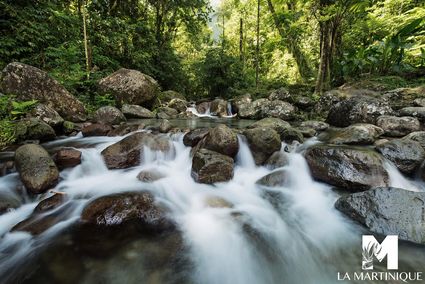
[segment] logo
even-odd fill
[[[380,244],[373,235],[362,235],[361,268],[364,271],[350,272],[337,272],[337,281],[354,281],[358,282],[363,281],[376,281],[384,283],[388,283],[390,281],[394,281],[408,283],[415,281],[423,281],[422,272],[401,272],[397,271],[399,267],[398,262],[398,235],[388,235]],[[384,262],[382,261],[386,258],[387,270],[389,271],[374,271],[374,261]],[[360,258],[359,260],[359,269],[360,267]]]
[[[398,235],[390,235],[386,237],[382,243],[378,242],[373,235],[363,235],[362,240],[362,270],[373,270],[373,262],[375,258],[381,263],[386,256],[387,258],[387,270],[398,270]]]

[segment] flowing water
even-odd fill
[[[0,191],[22,201],[22,205],[17,209],[0,216],[0,283],[195,283],[216,284],[299,283],[337,283],[337,272],[361,271],[361,235],[367,232],[334,209],[334,203],[339,194],[329,186],[313,180],[302,153],[308,146],[318,142],[313,139],[295,147],[281,147],[292,149],[289,154],[289,164],[285,168],[289,174],[289,183],[286,187],[268,188],[257,185],[255,181],[272,171],[264,167],[255,166],[251,153],[243,137],[239,137],[240,149],[237,157],[234,177],[231,181],[214,185],[195,184],[191,176],[190,148],[184,146],[182,142],[183,134],[175,134],[170,137],[175,150],[166,154],[154,152],[145,147],[142,163],[136,167],[124,170],[108,170],[104,164],[100,151],[123,137],[112,137],[83,138],[79,136],[49,143],[44,146],[51,150],[64,145],[78,147],[82,152],[82,165],[61,172],[61,181],[55,190],[65,192],[70,198],[64,219],[43,233],[34,237],[24,232],[9,232],[12,227],[29,216],[39,201],[16,192],[20,187],[16,173],[0,178]],[[151,191],[158,201],[167,205],[171,210],[170,215],[178,225],[179,232],[156,238],[140,236],[126,240],[124,231],[118,238],[108,235],[95,238],[89,234],[75,234],[75,226],[85,204],[96,197],[118,192],[143,190]],[[400,246],[400,271],[421,271],[425,263],[425,250],[421,247],[402,242]],[[408,187],[413,190],[422,190],[422,184],[403,177],[393,165],[387,164],[392,185]],[[144,184],[135,177],[143,169],[156,169],[167,176],[150,184]],[[210,206],[209,199],[226,199],[225,206]],[[387,269],[382,262],[375,269]],[[112,243],[122,237],[119,245]]]

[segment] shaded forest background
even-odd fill
[[[319,94],[331,88],[361,77],[383,77],[390,83],[423,78],[425,65],[425,4],[423,0],[306,0],[223,0],[218,8],[213,10],[209,1],[203,0],[0,0],[0,69],[13,61],[20,61],[46,70],[69,90],[80,97],[83,101],[98,104],[107,104],[110,99],[96,94],[96,84],[99,79],[122,67],[139,70],[157,79],[163,90],[173,90],[183,93],[190,99],[221,97],[228,98],[247,92],[260,95],[266,90],[287,85],[300,86],[313,94]]]

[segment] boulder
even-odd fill
[[[425,226],[423,225],[425,196],[425,192],[413,192],[397,188],[383,187],[343,196],[337,200],[335,207],[352,219],[363,225],[373,232],[382,235],[398,235],[400,239],[418,243],[425,244]]]
[[[265,163],[265,166],[270,169],[272,170],[286,166],[289,164],[289,158],[287,154],[281,151],[277,151],[270,156]]]
[[[100,227],[112,227],[123,226],[131,224],[136,224],[142,228],[145,233],[153,233],[155,234],[174,229],[175,227],[173,223],[167,216],[167,210],[163,207],[156,203],[152,194],[148,192],[143,191],[141,192],[128,192],[109,195],[97,198],[85,206],[81,215],[81,219],[83,223]]]
[[[314,109],[314,113],[318,114],[324,117],[328,115],[329,110],[334,106],[343,100],[346,99],[346,95],[337,90],[333,90],[326,92],[320,96],[319,100],[315,106]]]
[[[242,105],[239,106],[238,113],[238,117],[242,118],[251,119],[257,119],[262,118],[261,115],[261,106],[264,104],[270,102],[266,99],[262,98],[249,103],[247,102]]]
[[[137,132],[128,136],[116,143],[109,146],[101,152],[107,167],[110,169],[120,169],[132,167],[140,164],[141,158],[143,154],[143,147],[148,147],[154,151],[168,152],[172,149],[168,139],[145,132]]]
[[[182,94],[175,91],[170,90],[166,90],[168,91],[160,92],[155,100],[154,107],[155,108],[162,106],[166,106],[172,99],[177,99],[186,100],[185,96]]]
[[[62,169],[67,168],[74,167],[80,164],[81,164],[81,159],[82,153],[75,149],[70,148],[66,149],[62,149],[58,150],[54,156],[54,160],[57,166]]]
[[[225,155],[221,154],[217,152],[206,149],[200,149],[194,153],[192,164],[192,170],[191,174],[195,181],[199,183],[211,184],[219,182],[223,182],[231,180],[233,176],[234,172],[234,163],[233,159]]]
[[[151,77],[136,70],[122,68],[99,81],[100,92],[113,95],[118,105],[128,104],[148,106],[152,104],[159,92],[159,84]]]
[[[222,99],[215,99],[215,100],[211,102],[210,111],[213,114],[220,117],[224,117],[228,115],[227,110],[227,101],[226,101]]]
[[[280,100],[282,101],[286,101],[290,99],[291,98],[291,94],[289,92],[286,88],[283,87],[272,91],[269,96],[268,99],[271,101]]]
[[[279,118],[269,117],[271,118],[264,118],[249,125],[248,128],[271,128],[278,132],[279,134],[283,133],[284,130],[291,127],[291,125],[287,122]]]
[[[271,172],[273,173],[268,174],[257,181],[256,184],[269,187],[281,187],[287,185],[288,185],[288,179],[289,177],[287,171],[283,169],[279,170],[278,170]]]
[[[51,107],[47,105],[42,104],[37,104],[31,111],[29,116],[34,117],[39,119],[51,126],[52,128],[56,129],[60,129],[64,123],[64,119]]]
[[[108,124],[119,124],[126,121],[125,117],[121,111],[115,107],[109,106],[105,106],[100,108],[95,112],[94,116],[94,120],[99,123]]]
[[[285,129],[280,134],[281,140],[287,143],[292,143],[295,141],[302,143],[304,142],[304,137],[303,133],[299,130],[295,128],[290,127]]]
[[[155,114],[149,110],[143,107],[138,105],[134,105],[124,104],[122,107],[122,112],[125,117],[130,119],[131,118],[144,119],[155,118]]]
[[[421,107],[425,107],[425,98],[419,98],[415,99],[413,103],[414,103],[415,106]]]
[[[298,130],[304,137],[309,138],[314,137],[317,133],[317,131],[315,129],[307,127],[297,127],[296,130]]]
[[[179,113],[184,112],[187,110],[188,102],[185,100],[177,98],[174,98],[169,102],[167,106],[170,108],[174,109],[179,112]]]
[[[195,108],[196,108],[196,111],[200,114],[204,114],[208,112],[209,110],[210,112],[211,104],[210,102],[202,102],[198,104],[197,104]]]
[[[311,120],[309,121],[305,121],[300,124],[300,127],[304,127],[311,128],[317,131],[324,131],[328,129],[329,128],[329,124],[325,122],[319,121]]]
[[[382,154],[386,158],[392,162],[402,173],[409,174],[413,174],[419,167],[425,159],[425,151],[422,147],[420,143],[409,139],[395,139],[382,144],[376,147],[376,150]]]
[[[50,107],[59,113],[64,119],[76,122],[80,122],[86,120],[86,112],[83,104],[72,95],[62,86],[45,72],[37,68],[21,63],[14,62],[7,65],[0,77],[0,92],[1,92],[7,95],[14,95],[18,101],[22,101],[35,100]]]
[[[300,109],[306,111],[311,109],[315,105],[315,101],[311,98],[306,96],[296,96],[293,100],[293,104]]]
[[[21,203],[18,197],[13,194],[9,194],[5,192],[0,192],[0,215],[11,211],[19,207],[20,207]]]
[[[156,117],[159,119],[172,119],[177,117],[178,115],[178,111],[172,108],[166,107],[158,107],[160,108],[156,109]]]
[[[69,121],[64,121],[62,126],[62,130],[65,135],[68,135],[77,134],[77,133],[80,129],[81,128],[74,123]]]
[[[246,106],[251,104],[252,103],[252,99],[250,94],[246,94],[238,96],[231,101],[232,108],[235,113],[239,113],[239,111],[243,111],[244,108],[246,108]]]
[[[255,128],[253,129],[247,129],[242,133],[246,136],[249,147],[252,153],[256,164],[259,165],[265,164],[263,163],[268,160],[273,153],[281,149],[281,140],[279,135],[274,129],[268,128]]]
[[[420,143],[423,149],[424,148],[425,150],[425,131],[416,131],[418,132],[413,132],[409,134],[402,138],[405,139],[409,139]]]
[[[54,129],[49,125],[43,121],[37,118],[30,118],[24,119],[19,121],[16,125],[16,129],[15,136],[18,141],[34,140],[38,140],[41,142],[49,141],[56,138],[56,134]]]
[[[319,137],[319,139],[327,140],[328,143],[337,145],[341,144],[356,145],[371,145],[385,132],[380,128],[371,124],[356,124],[346,127],[342,129],[336,129],[330,130],[326,133],[322,133]]]
[[[413,117],[406,117],[384,116],[380,116],[377,120],[376,124],[384,130],[385,136],[394,137],[401,137],[406,135],[412,132],[419,131],[421,127],[419,120]]]
[[[221,124],[211,129],[201,142],[202,143],[201,148],[203,148],[223,154],[233,158],[236,156],[239,150],[239,145],[237,135],[228,127]]]
[[[346,127],[352,124],[359,123],[368,123],[375,124],[378,117],[382,115],[390,115],[394,112],[386,101],[371,97],[365,96],[354,96],[350,98],[342,101],[333,106],[329,111],[327,119],[327,122],[334,126],[341,127]]]
[[[113,128],[109,125],[104,124],[100,123],[93,123],[95,124],[91,124],[83,126],[82,131],[81,129],[82,134],[84,137],[101,136],[107,136],[108,134],[112,129]]]
[[[161,133],[165,133],[169,132],[172,128],[172,124],[166,119],[162,119],[159,125],[159,132]]]
[[[294,118],[295,114],[295,107],[290,104],[290,103],[278,100],[275,100],[271,101],[267,101],[260,105],[260,116],[261,118],[270,117],[274,117],[279,118],[283,120],[291,120]]]
[[[165,177],[165,174],[162,173],[156,170],[144,170],[140,172],[137,177],[138,179],[139,180],[146,183],[151,183]]]
[[[38,145],[34,144],[28,144],[20,147],[16,150],[15,157],[15,162],[17,170],[22,181],[28,192],[35,194],[40,194],[56,186],[59,178],[59,172],[54,162],[45,149]]]
[[[322,181],[334,186],[352,191],[362,191],[373,187],[382,186],[387,186],[389,177],[387,172],[384,168],[382,159],[377,153],[367,149],[361,148],[350,148],[343,146],[317,145],[311,147],[306,151],[305,156],[313,177],[318,180]]]
[[[192,130],[184,135],[183,140],[184,145],[189,147],[193,147],[195,146],[208,134],[209,130],[208,128],[200,128]]]
[[[414,117],[421,121],[421,122],[425,122],[425,107],[405,107],[407,108],[402,108],[400,111],[400,115],[405,116],[409,116]]]

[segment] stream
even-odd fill
[[[108,146],[122,139],[122,137],[97,137],[83,138],[80,134],[74,137],[53,141],[43,146],[50,151],[62,146],[73,146],[82,152],[82,163],[74,168],[63,170],[60,175],[60,182],[54,190],[66,193],[70,200],[54,211],[66,217],[36,237],[24,232],[10,232],[11,228],[29,216],[40,201],[52,194],[35,197],[27,196],[17,192],[22,189],[16,172],[0,178],[0,191],[21,201],[22,206],[0,216],[0,283],[203,283],[207,284],[340,283],[337,279],[337,272],[361,271],[361,235],[369,233],[334,209],[334,204],[341,192],[333,190],[331,186],[313,180],[306,162],[302,154],[310,145],[320,142],[313,138],[300,145],[283,145],[282,150],[290,148],[289,163],[285,168],[289,174],[288,186],[272,188],[257,185],[256,181],[273,170],[256,166],[244,137],[239,136],[239,151],[237,155],[234,176],[230,182],[208,185],[196,183],[191,176],[191,148],[183,145],[183,133],[169,134],[174,150],[164,154],[145,148],[143,160],[139,166],[123,170],[107,170],[100,153]],[[97,197],[114,193],[147,190],[154,195],[157,201],[167,205],[170,210],[170,217],[177,223],[179,231],[155,237],[138,235],[128,237],[124,231],[113,235],[95,236],[89,232],[79,232],[77,224],[84,206]],[[425,262],[425,248],[400,240],[399,257],[399,271],[421,271]],[[424,190],[424,185],[418,181],[407,179],[389,162],[385,165],[390,175],[391,185],[419,191]],[[152,183],[143,183],[136,178],[139,171],[153,168],[167,176]],[[210,206],[211,200],[225,200],[225,206]],[[387,270],[384,262],[374,264],[377,271]]]

